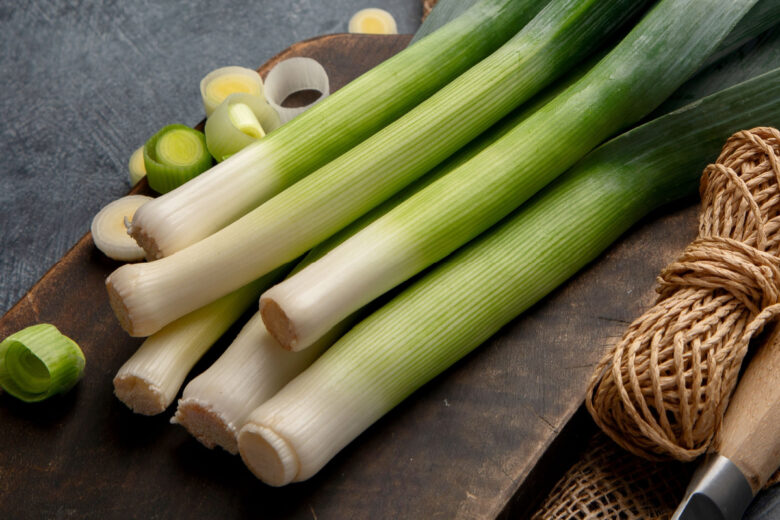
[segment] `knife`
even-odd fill
[[[776,326],[769,339],[756,353],[742,377],[724,417],[719,445],[714,453],[709,454],[694,473],[683,500],[671,520],[739,520],[757,492],[761,489],[780,464],[780,326]]]

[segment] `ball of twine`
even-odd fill
[[[702,206],[699,221],[699,235],[676,261],[664,269],[658,280],[658,300],[654,307],[632,323],[619,343],[612,348],[598,365],[587,391],[586,405],[597,424],[617,443],[634,454],[653,460],[671,457],[683,461],[692,460],[706,451],[718,431],[750,340],[771,319],[780,312],[780,196],[780,132],[772,128],[762,127],[734,134],[726,143],[717,161],[704,170],[700,187]]]

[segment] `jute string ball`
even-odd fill
[[[597,367],[588,389],[586,405],[597,424],[617,443],[634,454],[653,460],[672,458],[682,461],[692,460],[706,451],[718,432],[750,340],[780,311],[780,184],[780,132],[772,128],[762,127],[734,134],[726,143],[716,163],[707,166],[703,173],[700,186],[702,205],[699,221],[699,234],[677,260],[663,270],[658,279],[658,299],[655,305],[630,325],[625,335],[605,356]]]

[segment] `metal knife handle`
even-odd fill
[[[780,326],[776,326],[769,339],[763,344],[750,362],[739,383],[725,415],[719,445],[717,452],[731,460],[740,469],[747,479],[755,495],[780,465]]]

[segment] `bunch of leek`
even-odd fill
[[[480,344],[510,320],[536,302],[594,258],[641,217],[660,205],[696,192],[701,167],[716,157],[720,146],[733,131],[757,125],[780,123],[780,68],[706,98],[635,129],[601,146],[494,230],[457,252],[345,335],[314,364],[253,412],[239,434],[239,450],[247,466],[263,481],[276,486],[310,478],[357,435],[410,394]]]
[[[552,0],[527,26],[502,47],[396,121],[230,225],[195,244],[168,257],[147,264],[125,265],[107,279],[111,304],[125,329],[132,335],[148,335],[173,320],[233,290],[300,255],[414,181],[593,51],[602,40],[645,5],[634,0]],[[570,156],[576,159],[610,132],[644,114],[654,100],[660,100],[694,70],[730,27],[724,24],[716,31],[702,31],[717,38],[710,46],[692,45],[692,52],[683,47],[696,41],[695,37],[676,38],[669,49],[642,66],[629,67],[624,81],[615,81],[612,90],[624,93],[612,95],[605,81],[597,77],[590,96],[576,99],[580,111],[597,97],[622,106],[627,113],[610,118],[583,145],[575,146]],[[649,96],[647,86],[635,86],[658,73],[665,75],[656,92]],[[540,135],[540,141],[529,143],[530,149],[551,138],[549,131]],[[573,126],[583,134],[590,121],[586,120]],[[542,181],[528,187],[537,189],[552,177],[539,176]],[[132,225],[137,223],[150,202],[137,213]],[[203,281],[196,287],[189,283],[192,278]],[[672,59],[671,52],[679,52],[682,58]],[[613,61],[626,60],[627,51]],[[570,113],[569,119],[579,118],[579,113]],[[638,48],[632,59],[643,55]],[[570,139],[581,138],[573,131]]]

